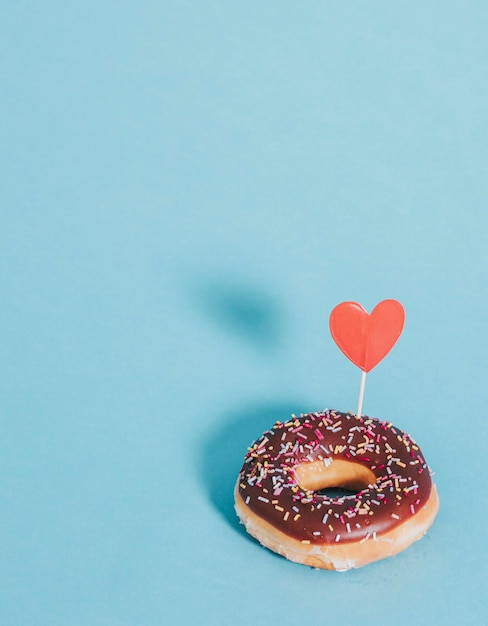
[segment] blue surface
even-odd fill
[[[0,623],[4,626],[150,626],[158,624],[479,624],[486,623],[486,501],[482,481],[486,471],[487,298],[488,6],[483,2],[268,2],[165,2],[15,2],[0,7],[1,126],[0,269],[2,343],[0,389]],[[438,518],[426,538],[394,558],[343,574],[319,571],[287,562],[259,546],[239,528],[232,509],[232,487],[247,445],[278,418],[313,409],[355,409],[359,374],[333,344],[326,327],[330,309],[342,300],[357,300],[369,310],[384,297],[400,299],[406,310],[406,327],[392,353],[367,377],[364,412],[393,422],[416,438],[434,472],[442,503]]]

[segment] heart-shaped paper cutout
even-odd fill
[[[382,360],[395,344],[402,331],[404,323],[404,309],[398,301],[390,299],[379,302],[370,314],[359,304],[355,302],[344,302],[336,306],[330,314],[329,323],[330,332],[336,344],[346,357],[364,372],[369,372]]]

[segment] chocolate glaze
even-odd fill
[[[278,422],[248,449],[239,477],[239,492],[246,505],[257,515],[287,535],[305,543],[316,544],[328,544],[373,539],[378,535],[392,530],[411,517],[424,506],[430,496],[432,485],[429,469],[418,446],[408,435],[389,423],[365,416],[359,418],[352,414],[328,410],[292,418],[286,423]],[[376,477],[376,482],[351,495],[330,497],[317,491],[306,490],[298,484],[294,469],[298,464],[322,461],[326,466],[336,459],[362,464],[370,469]]]

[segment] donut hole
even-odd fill
[[[325,461],[319,460],[297,464],[294,469],[297,482],[300,487],[305,490],[310,490],[332,498],[340,497],[355,494],[376,482],[376,477],[372,470],[361,464],[340,459],[327,460]]]

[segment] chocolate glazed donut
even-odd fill
[[[439,503],[437,493],[428,467],[417,444],[406,434],[391,424],[374,418],[328,410],[292,418],[284,423],[278,422],[248,449],[235,487],[235,505],[237,513],[248,532],[265,546],[291,560],[311,566],[342,571],[394,555],[422,537],[435,518]],[[320,491],[329,487],[343,487],[353,493],[333,497]]]

